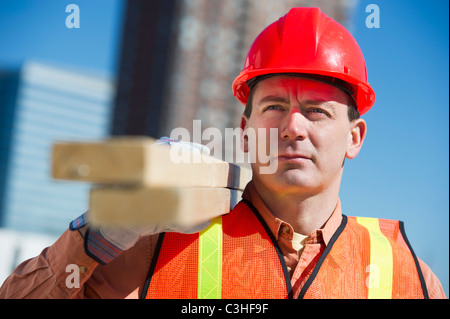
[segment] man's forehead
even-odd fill
[[[254,97],[258,99],[262,99],[266,100],[270,98],[276,99],[277,96],[280,99],[289,99],[291,94],[309,96],[307,97],[321,99],[328,98],[334,99],[337,97],[345,98],[346,94],[334,86],[330,84],[319,81],[313,79],[287,75],[277,75],[265,79],[256,84],[254,88]]]
[[[307,77],[302,77],[301,75],[297,76],[291,75],[273,75],[275,76],[268,77],[260,81],[257,85],[260,86],[263,84],[266,86],[278,86],[288,88],[299,86],[308,87],[308,88],[323,87],[333,89],[337,88],[331,84],[318,80]]]

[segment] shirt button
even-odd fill
[[[87,267],[83,265],[80,265],[79,268],[80,273],[82,273],[82,274],[86,272],[87,271]]]
[[[287,225],[282,225],[281,228],[281,232],[284,234],[289,234],[290,232],[290,227]]]

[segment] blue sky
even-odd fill
[[[354,34],[365,56],[369,80],[377,95],[375,105],[364,117],[368,124],[368,134],[361,152],[357,158],[347,162],[341,189],[341,197],[344,211],[349,215],[360,215],[404,220],[408,237],[417,255],[425,261],[439,277],[448,297],[449,247],[449,74],[449,31],[448,0],[421,1],[378,0],[374,1],[361,1],[355,12]],[[365,12],[366,6],[372,3],[377,4],[380,12],[380,28],[367,28],[365,24],[366,17],[370,14]]]
[[[357,158],[347,162],[341,189],[341,198],[344,212],[348,215],[369,216],[403,220],[410,241],[417,255],[425,261],[439,277],[448,297],[449,275],[449,61],[449,4],[447,0],[361,0],[355,10],[353,32],[366,58],[369,80],[377,95],[375,105],[364,117],[368,124],[368,134],[362,150]],[[70,1],[52,0],[0,0],[0,68],[19,66],[24,60],[31,58],[108,75],[115,75],[117,65],[123,1],[119,0],[74,0]],[[70,2],[80,6],[80,29],[68,29],[65,25],[66,15],[65,8]],[[365,9],[368,4],[377,4],[380,11],[380,28],[367,28],[365,22],[367,15]]]
[[[0,0],[0,66],[19,66],[24,59],[36,59],[66,66],[80,68],[106,75],[115,75],[118,56],[117,50],[120,46],[123,8],[123,0],[70,0],[66,1],[58,0]],[[70,13],[65,12],[66,6],[72,3],[77,4],[80,9],[80,28],[66,28],[66,18]]]

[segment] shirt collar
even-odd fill
[[[251,180],[247,185],[243,193],[242,197],[252,203],[266,223],[268,227],[277,241],[283,226],[288,225],[292,230],[292,226],[280,219],[274,216],[267,207],[259,195],[254,186]],[[322,228],[318,229],[311,233],[305,243],[314,243],[323,242],[326,246],[342,221],[342,213],[340,199],[338,198],[337,204],[333,212],[330,217]]]

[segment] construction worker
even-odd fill
[[[102,227],[94,230],[88,225],[89,213],[71,222],[70,228],[57,241],[38,256],[19,265],[0,288],[1,298],[287,298],[446,298],[439,281],[426,264],[416,257],[407,239],[401,222],[383,219],[350,217],[343,214],[338,194],[345,160],[356,157],[364,142],[367,124],[360,117],[374,105],[375,94],[368,82],[364,58],[357,43],[346,29],[316,8],[293,8],[287,14],[264,29],[251,46],[242,71],[233,83],[233,91],[238,100],[246,105],[241,123],[245,152],[251,147],[245,133],[249,129],[278,129],[277,172],[263,175],[260,170],[265,164],[257,160],[252,164],[253,178],[244,191],[243,199],[231,212],[192,229],[180,229],[172,225],[156,225],[152,227]],[[68,265],[76,265],[79,272],[79,283],[69,279]]]

